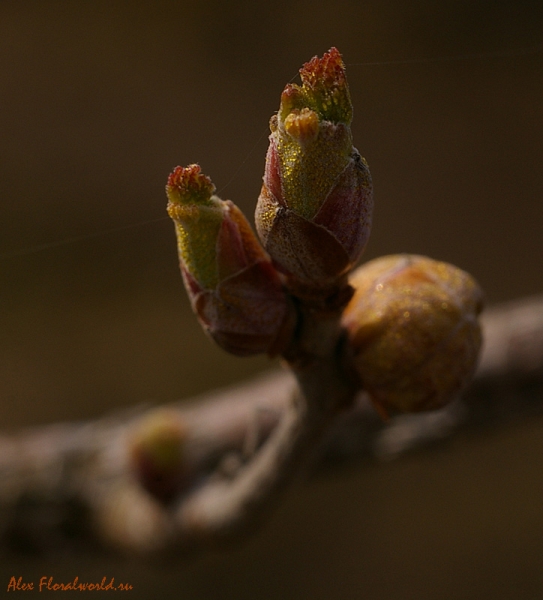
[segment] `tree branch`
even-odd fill
[[[334,362],[319,359],[319,353],[330,350],[315,348],[317,336],[311,340],[311,359],[306,365],[294,365],[298,386],[291,372],[279,371],[263,375],[251,382],[166,407],[183,422],[187,432],[184,457],[189,483],[174,503],[166,504],[153,497],[140,484],[130,451],[132,437],[155,409],[136,409],[90,422],[58,424],[33,428],[0,437],[0,530],[3,549],[43,551],[73,545],[77,547],[93,545],[150,553],[188,547],[246,528],[260,515],[310,456],[316,466],[335,460],[356,457],[392,458],[408,450],[449,436],[461,428],[474,428],[543,412],[543,296],[519,300],[489,310],[482,317],[485,339],[483,353],[475,381],[462,399],[439,411],[417,415],[399,416],[384,425],[362,393],[353,404],[354,392]]]

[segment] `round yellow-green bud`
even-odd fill
[[[354,369],[362,387],[367,391],[379,412],[386,416],[390,411],[413,412],[436,409],[454,399],[471,378],[475,370],[482,339],[477,317],[482,308],[482,290],[470,275],[452,265],[416,255],[392,255],[371,261],[355,271],[348,280],[356,290],[342,317],[342,322],[347,331]]]
[[[185,488],[189,481],[189,470],[186,464],[185,449],[187,434],[187,427],[181,418],[173,411],[160,410],[146,416],[136,429],[130,440],[130,455],[135,475],[143,488],[160,501],[167,502],[173,499]]]

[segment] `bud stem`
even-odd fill
[[[185,532],[191,536],[193,542],[204,541],[210,537],[221,538],[242,531],[258,517],[301,467],[313,456],[313,452],[325,433],[331,426],[339,412],[353,403],[357,393],[357,387],[344,372],[341,362],[343,333],[340,323],[341,308],[320,310],[301,304],[302,324],[297,340],[283,356],[297,379],[297,389],[279,423],[266,443],[246,466],[241,469],[234,480],[216,479],[197,491],[183,503],[177,515],[177,521]]]

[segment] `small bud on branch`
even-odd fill
[[[288,340],[294,323],[293,310],[283,289],[281,280],[241,211],[231,201],[223,201],[213,194],[215,188],[208,177],[202,174],[199,165],[191,165],[185,168],[178,167],[170,174],[166,190],[169,201],[168,213],[175,223],[181,271],[193,309],[203,327],[221,347],[234,354],[246,355],[266,352],[272,354],[279,352]]]
[[[382,414],[390,410],[413,412],[439,408],[454,398],[468,382],[474,373],[481,344],[481,330],[477,318],[482,308],[482,291],[472,277],[463,271],[449,264],[414,255],[396,255],[378,258],[362,266],[351,275],[350,282],[355,289],[354,296],[344,311],[342,322],[347,330],[355,369],[362,387],[367,391]]]
[[[282,93],[279,111],[272,119],[263,185],[256,209],[256,225],[263,249],[237,206],[214,195],[215,187],[196,165],[175,168],[167,183],[168,211],[175,223],[182,274],[194,309],[202,325],[222,347],[236,354],[279,353],[297,380],[296,395],[270,437],[242,467],[228,477],[219,470],[188,493],[175,517],[189,537],[225,536],[257,512],[282,485],[288,473],[311,453],[341,411],[353,406],[359,391],[366,391],[383,418],[393,411],[414,412],[440,408],[457,396],[474,373],[481,344],[481,331],[477,318],[482,306],[482,293],[475,281],[466,273],[449,264],[414,255],[387,256],[370,262],[347,277],[365,248],[370,233],[373,203],[371,178],[367,164],[351,143],[352,108],[342,57],[334,47],[321,58],[315,57],[300,69],[301,85],[288,84]],[[161,473],[162,440],[170,449],[168,438],[149,436],[148,451],[139,453],[140,480],[151,491],[149,474]]]
[[[353,146],[351,133],[352,107],[342,59],[337,49],[333,48],[321,58],[315,57],[300,69],[302,85],[288,84],[282,94],[279,112],[270,122],[271,132],[263,185],[256,209],[256,225],[258,234],[278,269],[287,276],[287,285],[294,294],[303,296],[322,295],[327,288],[332,291],[360,257],[369,238],[373,205],[371,177],[366,163]]]
[[[189,482],[189,474],[185,462],[185,447],[187,432],[186,427],[179,417],[175,412],[160,411],[147,416],[132,436],[130,447],[131,456],[135,474],[139,482],[151,495],[164,502],[172,500]]]

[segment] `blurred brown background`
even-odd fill
[[[222,197],[234,199],[251,218],[263,172],[269,116],[278,108],[280,92],[302,63],[336,45],[344,55],[355,109],[354,142],[370,164],[375,186],[375,224],[366,258],[403,251],[426,254],[458,264],[479,278],[490,303],[543,291],[541,237],[543,218],[543,2],[526,0],[421,1],[231,2],[3,0],[0,6],[0,416],[3,428],[99,416],[113,409],[143,402],[162,403],[230,383],[269,366],[264,358],[240,360],[218,350],[203,336],[189,310],[178,271],[173,228],[165,217],[165,179],[174,165],[198,162],[213,179]],[[242,599],[479,599],[543,598],[543,423],[536,420],[474,438],[464,437],[433,453],[412,456],[384,465],[349,467],[315,479],[292,492],[262,532],[241,548],[195,560],[187,566],[134,564],[116,559],[108,565],[90,557],[6,561],[0,568],[0,590],[13,575],[36,581],[44,574],[62,580],[112,577],[135,585],[131,598]]]

